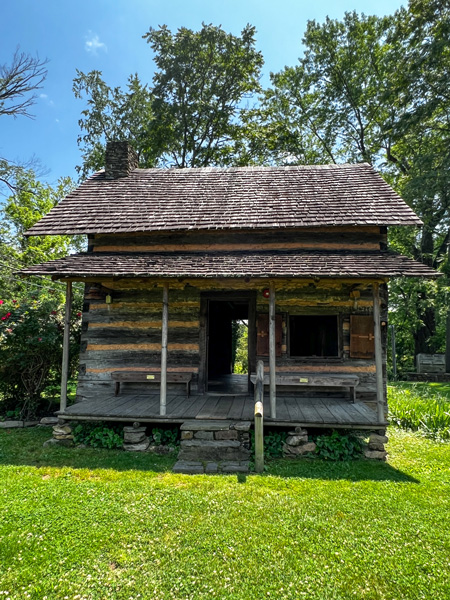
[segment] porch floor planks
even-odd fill
[[[351,416],[355,419],[359,418],[359,423],[371,423],[371,413],[375,412],[366,405],[362,403],[353,403],[348,405],[346,408]]]
[[[228,414],[231,408],[236,397],[234,396],[221,396],[219,401],[214,412],[214,419],[228,419]]]
[[[188,400],[185,395],[176,395],[175,397],[171,397],[168,401],[166,408],[166,417],[172,417],[179,418],[184,413],[185,409],[185,404]]]
[[[292,422],[303,422],[306,420],[304,415],[298,402],[295,398],[286,397],[285,401],[287,410],[289,415]]]
[[[188,400],[183,394],[170,394],[167,398],[167,415],[159,416],[159,395],[125,395],[118,397],[112,395],[100,400],[86,400],[68,407],[62,417],[88,419],[101,421],[102,417],[112,420],[145,420],[151,422],[180,422],[191,419],[213,419],[254,421],[254,399],[252,395],[244,396],[191,396]],[[281,425],[298,424],[323,427],[336,425],[342,427],[368,427],[380,428],[387,423],[378,424],[376,412],[365,404],[359,403],[352,404],[348,400],[332,398],[297,398],[291,395],[279,395],[277,399],[277,418],[273,421],[270,416],[269,397],[264,398],[265,417],[268,424]]]
[[[220,396],[215,396],[208,398],[208,402],[205,405],[200,411],[195,418],[199,420],[205,420],[214,418],[213,416],[215,409],[217,405],[220,401]]]
[[[345,411],[343,407],[333,403],[329,403],[326,407],[329,412],[335,418],[337,423],[342,424],[348,423],[349,419],[348,415]]]
[[[343,412],[345,416],[345,422],[348,422],[364,424],[369,424],[370,420],[368,416],[367,411],[360,411],[354,408],[355,405],[353,403],[344,404],[340,405],[340,408]]]
[[[83,415],[91,415],[114,416],[115,412],[122,406],[128,406],[131,400],[130,396],[125,396],[118,398],[112,396],[99,402],[95,401],[83,403],[73,405],[67,409],[67,412]],[[87,407],[83,406],[87,403]]]
[[[300,409],[305,418],[304,423],[312,423],[323,424],[324,422],[323,417],[319,411],[311,404],[303,401],[307,399],[302,399],[296,402],[300,405]]]
[[[206,396],[190,396],[189,401],[186,402],[180,414],[180,418],[185,419],[196,419],[197,415],[205,406],[208,402],[209,398]]]
[[[119,410],[121,416],[128,417],[136,415],[138,417],[142,415],[146,412],[150,410],[151,399],[155,397],[147,396],[143,396],[137,395],[133,397],[133,403],[135,407],[135,410],[133,410],[133,406],[128,406],[127,408]],[[157,400],[159,407],[159,397]]]
[[[254,401],[253,397],[246,397],[243,399],[244,403],[241,419],[244,420],[249,421],[253,421],[254,419]],[[266,405],[264,401],[264,411],[266,411]]]
[[[242,420],[242,416],[247,399],[246,397],[237,397],[233,397],[233,402],[228,412],[227,419],[231,420],[235,419],[236,420]]]

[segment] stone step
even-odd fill
[[[251,426],[251,421],[240,421],[218,420],[197,420],[193,419],[185,422],[180,427],[180,431],[222,431],[232,429],[239,431],[249,431]]]
[[[173,472],[177,473],[192,474],[210,474],[221,473],[225,474],[238,473],[249,473],[249,461],[221,461],[217,462],[213,461],[200,461],[178,460],[173,468]]]
[[[180,443],[181,448],[201,448],[199,449],[208,448],[238,448],[241,446],[241,442],[238,440],[218,440],[196,439],[192,439],[190,440],[182,440]]]
[[[250,451],[242,447],[190,447],[186,448],[181,448],[177,459],[192,461],[203,461],[207,460],[216,461],[234,461],[249,460],[251,455]]]

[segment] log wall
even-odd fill
[[[274,281],[276,297],[276,313],[282,317],[282,345],[281,356],[277,357],[277,370],[281,372],[336,372],[357,374],[361,382],[357,389],[357,397],[374,406],[376,402],[375,373],[375,359],[350,359],[350,318],[352,314],[371,315],[373,311],[372,281],[368,280],[289,279]],[[160,368],[161,347],[162,285],[156,280],[136,279],[108,280],[86,284],[77,400],[90,399],[103,399],[114,392],[111,372],[115,370],[142,370],[159,372]],[[264,298],[262,291],[269,286],[267,280],[177,280],[169,281],[168,371],[185,371],[194,373],[192,389],[195,394],[199,370],[201,371],[203,346],[200,323],[206,319],[201,313],[202,299],[213,292],[252,291],[256,298],[256,314],[268,314],[268,299]],[[289,348],[289,315],[337,315],[339,326],[339,357],[326,359],[290,357]],[[387,288],[384,282],[381,286],[382,307],[382,321],[387,322]],[[384,365],[387,327],[382,326]],[[268,371],[268,356],[254,357],[253,362],[260,357]],[[136,391],[142,390],[139,384],[128,384],[135,386]],[[256,349],[256,339],[249,342]],[[111,296],[111,304],[106,302],[107,295]]]
[[[386,249],[387,243],[386,228],[374,227],[339,227],[325,228],[281,229],[274,234],[274,230],[214,231],[178,232],[166,232],[146,234],[119,234],[115,235],[101,234],[90,236],[90,249],[94,252],[167,252],[221,251],[294,250],[347,250],[362,251]]]

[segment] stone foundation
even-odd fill
[[[138,451],[142,452],[146,451],[149,447],[150,441],[146,434],[146,426],[140,426],[140,423],[136,422],[131,426],[125,426],[123,429],[124,434],[124,438],[123,449],[126,451]]]
[[[364,451],[364,458],[379,460],[386,461],[387,453],[385,449],[385,445],[388,441],[388,437],[385,435],[385,431],[381,430],[383,431],[371,432],[369,437],[369,441]]]
[[[308,434],[307,430],[301,427],[296,427],[294,431],[288,432],[288,436],[285,443],[283,445],[283,456],[291,458],[308,455],[315,452],[316,446],[314,442],[308,440]]]
[[[174,472],[195,474],[196,473],[248,473],[250,457],[250,422],[241,422],[235,423],[227,421],[193,421],[185,422],[181,427],[181,437],[180,450],[177,463],[174,467]]]
[[[316,444],[308,439],[308,431],[301,427],[296,427],[294,431],[289,431],[287,439],[283,446],[283,457],[290,458],[302,457],[303,456],[310,457],[316,451]],[[369,441],[365,446],[363,452],[363,456],[368,459],[385,461],[387,456],[385,445],[388,441],[388,437],[385,434],[385,430],[370,431]]]
[[[61,446],[70,447],[74,445],[74,437],[72,431],[76,423],[71,423],[69,424],[63,420],[59,420],[57,424],[52,426],[53,432],[53,437],[45,442],[44,442],[43,446],[57,445]]]

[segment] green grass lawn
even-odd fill
[[[450,385],[442,383],[423,383],[397,382],[388,387],[389,421],[405,429],[419,430],[424,434],[437,439],[450,440]]]
[[[392,389],[408,390],[412,393],[422,396],[429,397],[440,396],[450,400],[450,383],[428,382],[417,382],[397,381],[395,382],[390,382],[389,385]]]
[[[263,476],[189,476],[170,473],[173,459],[111,450],[42,448],[43,441],[49,437],[49,429],[0,431],[0,598],[21,599],[193,599],[202,598],[267,599],[446,599],[450,598],[450,445],[398,430],[390,431],[388,464],[361,460],[348,463],[329,463],[317,460],[273,461]]]

